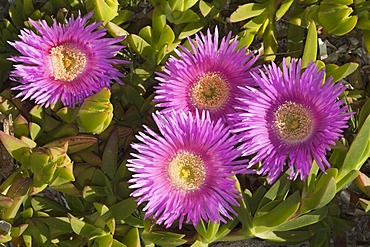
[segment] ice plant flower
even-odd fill
[[[113,59],[118,51],[123,48],[115,43],[122,41],[123,37],[113,38],[103,38],[106,34],[106,29],[97,29],[101,24],[100,22],[87,25],[87,21],[94,13],[90,13],[81,18],[80,13],[76,18],[72,15],[66,24],[59,24],[55,19],[52,26],[49,26],[45,20],[41,20],[37,22],[33,20],[29,20],[38,33],[25,29],[21,30],[20,41],[8,42],[18,50],[21,55],[10,58],[10,60],[19,64],[14,65],[15,69],[11,73],[12,79],[20,83],[20,85],[13,87],[12,90],[20,90],[16,97],[23,97],[23,99],[32,99],[38,104],[48,106],[60,100],[66,106],[74,107],[76,103],[80,103],[87,97],[99,91],[105,87],[109,87],[115,81],[119,82],[122,75],[117,68],[113,67],[113,64],[126,62],[122,60]]]
[[[176,49],[175,51],[179,58],[170,57],[165,66],[163,73],[158,73],[156,79],[160,82],[156,89],[156,95],[153,101],[158,102],[157,107],[164,107],[163,111],[180,110],[195,112],[195,109],[210,111],[211,118],[215,120],[221,117],[225,122],[229,113],[234,112],[234,107],[239,90],[238,86],[253,85],[253,81],[250,72],[257,58],[250,52],[247,54],[246,48],[237,49],[238,42],[236,38],[230,43],[231,37],[231,32],[219,42],[219,35],[217,27],[213,36],[208,29],[207,35],[201,34],[195,36],[195,42],[188,38],[191,46],[191,50],[181,46],[182,51]]]
[[[137,197],[138,204],[148,202],[143,210],[147,212],[145,217],[153,216],[157,223],[169,227],[178,219],[180,229],[184,221],[196,226],[201,219],[214,222],[224,222],[225,218],[232,219],[232,215],[237,215],[230,205],[239,205],[236,199],[240,196],[238,191],[234,186],[236,181],[231,177],[237,173],[246,172],[245,162],[235,158],[240,157],[241,152],[234,147],[237,143],[237,138],[230,134],[229,128],[220,121],[215,122],[210,119],[209,113],[204,111],[195,113],[179,111],[166,113],[160,112],[153,114],[153,118],[159,129],[159,134],[145,126],[145,132],[140,132],[136,138],[141,142],[132,144],[132,148],[138,152],[131,154],[134,158],[128,161],[128,169],[133,172],[130,188],[135,189],[131,196]]]
[[[288,68],[284,59],[282,71],[273,63],[269,66],[265,66],[265,72],[261,70],[261,74],[253,73],[253,77],[258,85],[258,89],[244,87],[240,89],[245,94],[240,100],[240,104],[237,108],[238,112],[233,116],[239,121],[235,126],[235,132],[241,135],[243,155],[257,154],[250,161],[251,166],[261,161],[260,174],[268,175],[271,182],[275,181],[284,170],[286,163],[290,169],[290,179],[296,179],[299,174],[301,181],[308,177],[314,159],[321,170],[325,172],[325,167],[331,167],[326,157],[326,151],[330,149],[330,145],[334,145],[336,140],[342,136],[342,130],[348,126],[346,124],[351,114],[347,112],[347,107],[343,106],[343,100],[337,100],[338,96],[346,89],[341,83],[333,84],[330,77],[323,85],[324,70],[319,71],[313,63],[309,64],[305,71],[301,75],[301,60],[293,60]]]

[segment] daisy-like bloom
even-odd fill
[[[182,51],[176,50],[175,51],[179,58],[170,57],[164,69],[163,73],[158,73],[157,81],[160,81],[154,100],[158,107],[163,107],[166,112],[173,110],[181,110],[195,112],[195,109],[210,111],[211,118],[215,120],[222,118],[225,122],[229,113],[234,112],[234,107],[239,90],[238,86],[253,85],[253,80],[249,72],[257,59],[252,53],[247,53],[247,49],[237,49],[238,42],[236,38],[230,43],[231,37],[231,32],[219,42],[219,36],[217,27],[213,36],[208,29],[207,35],[202,34],[196,35],[195,39],[196,43],[188,37],[191,47],[191,51],[184,47],[181,47]]]
[[[312,62],[301,75],[301,61],[293,60],[288,68],[284,59],[282,72],[274,63],[269,66],[265,66],[265,70],[258,74],[253,72],[253,77],[260,88],[241,88],[244,95],[240,100],[240,104],[234,117],[239,121],[235,126],[235,132],[241,135],[243,155],[249,155],[256,154],[249,163],[253,165],[258,162],[262,163],[259,174],[268,175],[271,182],[275,181],[283,171],[286,163],[290,169],[290,179],[296,179],[299,174],[302,181],[308,176],[314,159],[322,171],[331,166],[326,158],[326,151],[330,149],[330,145],[335,145],[334,141],[342,136],[342,130],[347,127],[346,123],[352,114],[347,112],[347,107],[343,106],[343,100],[337,101],[338,96],[346,89],[341,83],[333,84],[331,77],[323,84],[324,70],[319,71]]]
[[[112,64],[125,63],[123,60],[111,59],[124,47],[114,44],[123,40],[123,37],[113,38],[103,38],[106,34],[106,29],[96,29],[101,26],[101,22],[87,25],[87,21],[94,13],[90,13],[83,17],[79,14],[77,18],[72,15],[65,25],[59,24],[55,19],[52,26],[49,26],[45,20],[41,20],[37,22],[33,20],[29,20],[36,30],[37,33],[27,29],[21,30],[20,41],[8,42],[18,50],[21,55],[10,58],[11,61],[16,62],[15,69],[11,72],[12,79],[21,84],[11,89],[20,91],[17,97],[34,100],[38,104],[48,106],[55,103],[60,99],[65,106],[74,107],[76,103],[80,103],[87,97],[99,91],[105,87],[109,87],[115,81],[120,82],[119,77],[124,76]]]
[[[233,176],[238,173],[246,173],[247,169],[242,160],[236,160],[242,153],[234,147],[237,143],[237,138],[230,134],[229,128],[224,125],[221,120],[215,122],[211,120],[208,112],[196,113],[177,111],[173,111],[168,113],[158,112],[152,116],[159,129],[158,134],[145,126],[145,132],[140,132],[136,138],[141,141],[131,146],[139,153],[132,153],[133,158],[127,164],[129,170],[134,173],[129,182],[133,184],[129,187],[135,189],[131,196],[137,197],[138,204],[148,202],[143,210],[147,212],[145,217],[153,216],[158,225],[164,223],[168,228],[178,219],[180,229],[185,219],[187,223],[192,222],[195,227],[201,219],[214,222],[225,222],[225,218],[232,219],[232,215],[237,215],[230,205],[238,206],[236,199],[240,196],[238,190],[234,187],[235,183]]]

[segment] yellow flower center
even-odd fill
[[[190,91],[190,94],[193,105],[199,109],[203,109],[211,111],[216,111],[223,107],[227,102],[229,98],[230,92],[229,85],[227,81],[218,73],[209,72],[201,76],[192,87]]]
[[[175,187],[181,190],[188,191],[192,191],[197,189],[201,187],[205,180],[206,174],[206,170],[204,162],[200,155],[197,155],[191,152],[185,151],[181,151],[174,156],[169,163],[167,170],[168,175],[171,182]]]
[[[306,140],[310,135],[312,131],[313,127],[312,115],[309,109],[302,105],[291,101],[288,101],[283,104],[279,106],[275,113],[275,119],[274,123],[277,131],[280,137],[284,140],[288,142],[298,142]]]
[[[78,49],[74,48],[67,44],[61,45],[54,47],[50,50],[50,56],[54,79],[69,82],[73,80],[81,74],[84,70],[86,66],[87,62],[87,57],[85,53]]]

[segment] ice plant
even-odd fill
[[[148,202],[143,210],[146,211],[146,217],[153,216],[158,224],[165,224],[168,228],[178,219],[180,229],[184,221],[188,223],[192,222],[195,227],[201,219],[214,222],[224,222],[226,218],[231,219],[236,213],[230,205],[238,205],[237,200],[239,193],[234,186],[236,181],[231,177],[237,173],[247,171],[243,161],[237,159],[241,153],[234,147],[237,142],[237,138],[230,134],[229,128],[224,125],[221,120],[215,122],[210,119],[209,113],[204,111],[195,113],[179,111],[173,111],[168,113],[158,112],[152,116],[158,127],[159,134],[145,126],[145,132],[140,132],[136,137],[141,142],[131,145],[137,152],[131,154],[134,158],[128,161],[128,169],[133,172],[130,188],[135,189],[131,196],[137,197],[138,204]]]
[[[275,181],[284,170],[286,163],[290,169],[290,178],[295,180],[299,174],[301,181],[308,177],[313,158],[322,171],[331,166],[326,158],[326,151],[330,149],[330,145],[334,145],[336,140],[342,136],[342,130],[347,127],[346,123],[351,114],[346,112],[347,107],[343,106],[343,100],[337,100],[338,96],[346,89],[341,83],[333,84],[330,77],[323,85],[324,70],[319,71],[312,62],[301,75],[301,61],[293,60],[288,68],[284,59],[282,71],[273,63],[269,66],[265,66],[265,70],[260,73],[253,73],[253,77],[258,85],[258,89],[245,87],[241,89],[244,94],[240,99],[240,104],[237,108],[237,113],[233,116],[239,121],[235,126],[235,132],[240,134],[242,143],[241,148],[245,156],[256,154],[249,163],[253,165],[258,162],[262,163],[259,174],[268,175],[271,182]]]
[[[47,22],[44,20],[35,21],[30,19],[30,23],[33,25],[37,32],[26,29],[21,30],[20,41],[8,42],[18,50],[21,55],[10,58],[10,60],[17,63],[11,74],[12,79],[21,84],[12,88],[14,90],[20,90],[16,97],[23,97],[23,99],[32,99],[38,104],[48,106],[56,102],[60,99],[65,106],[74,107],[76,103],[80,103],[87,97],[99,91],[105,87],[109,87],[115,81],[120,81],[119,77],[124,76],[112,64],[123,63],[123,60],[113,59],[118,51],[123,48],[115,43],[122,41],[123,37],[113,38],[103,38],[106,34],[106,29],[97,29],[102,23],[97,23],[87,24],[88,19],[94,14],[90,13],[81,18],[80,13],[76,18],[72,15],[66,24],[59,24],[55,19],[52,26],[48,26]]]
[[[219,42],[219,35],[217,27],[213,36],[208,29],[207,35],[201,34],[195,37],[195,42],[188,38],[191,46],[191,50],[181,46],[182,51],[176,49],[175,51],[179,58],[170,57],[164,69],[163,73],[158,73],[156,79],[160,82],[156,89],[156,95],[154,101],[158,102],[157,107],[163,107],[166,112],[174,109],[195,112],[195,109],[210,111],[212,120],[220,118],[226,120],[229,113],[233,112],[239,90],[238,86],[253,85],[253,81],[249,72],[250,72],[257,58],[251,53],[247,53],[246,48],[237,49],[238,42],[236,38],[230,43],[231,37],[231,32]]]

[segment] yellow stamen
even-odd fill
[[[174,156],[170,161],[167,170],[168,175],[171,182],[178,189],[186,191],[190,191],[198,189],[204,183],[206,175],[206,170],[204,162],[201,156],[187,151],[181,151]]]
[[[309,109],[301,104],[289,101],[287,101],[278,107],[275,113],[275,122],[274,120],[275,127],[280,137],[284,140],[290,142],[298,142],[306,140],[310,135],[312,131],[313,127],[312,115]]]
[[[229,98],[230,90],[228,82],[218,73],[209,72],[201,76],[197,81],[192,87],[190,91],[190,94],[193,105],[199,109],[203,109],[211,111],[215,111],[220,109],[225,106]]]
[[[84,70],[86,66],[87,62],[87,57],[85,53],[78,49],[74,48],[67,44],[61,45],[51,48],[50,53],[50,57],[53,74],[54,79],[69,82],[73,80],[79,76]]]

